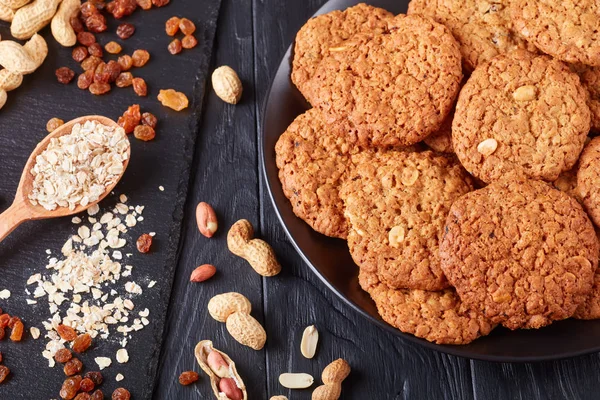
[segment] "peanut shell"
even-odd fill
[[[33,2],[21,8],[16,11],[11,26],[11,32],[12,36],[18,39],[28,39],[38,32],[49,23],[54,15],[61,0],[34,0]]]
[[[212,75],[212,82],[213,88],[218,97],[230,104],[237,104],[241,98],[243,90],[241,82],[236,72],[228,66],[221,66],[214,71]]]
[[[265,330],[257,320],[247,313],[235,312],[229,316],[226,321],[226,328],[233,338],[240,343],[255,350],[261,350],[264,346],[267,338]]]
[[[229,365],[230,377],[234,379],[238,387],[243,392],[243,400],[247,400],[247,393],[245,385],[238,373],[234,362],[228,355],[214,348],[211,340],[203,340],[197,344],[194,351],[197,362],[201,368],[210,379],[211,387],[216,399],[221,400],[227,400],[226,396],[220,394],[218,384],[220,379],[211,369],[208,365],[207,362],[208,355],[213,351],[218,352],[221,356]]]
[[[8,92],[17,88],[20,86],[23,80],[23,75],[16,73],[10,71],[6,69],[2,69],[0,72],[0,88]]]
[[[229,316],[235,312],[239,312],[247,314],[251,313],[251,302],[244,296],[235,292],[230,292],[214,296],[208,303],[208,310],[211,316],[216,320],[220,322],[225,322]]]
[[[14,10],[8,7],[3,4],[0,4],[0,21],[2,21],[11,22],[14,18]]]
[[[21,45],[13,41],[0,41],[0,65],[12,72],[22,74],[28,74],[33,72],[37,67],[36,63]]]
[[[59,7],[51,22],[51,31],[53,36],[58,43],[65,47],[69,47],[74,46],[77,42],[76,34],[70,23],[71,17],[76,14],[81,5],[81,0],[63,0]]]

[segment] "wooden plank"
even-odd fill
[[[321,371],[331,361],[340,357],[346,359],[354,370],[343,386],[343,399],[459,399],[472,399],[471,375],[467,360],[434,352],[404,341],[373,326],[336,297],[306,266],[289,243],[280,225],[262,182],[264,176],[260,175],[261,217],[261,232],[272,243],[283,265],[283,271],[278,277],[265,279],[265,311],[268,336],[267,349],[267,374],[268,396],[284,394],[290,399],[310,399],[311,390],[299,391],[286,390],[278,384],[278,375],[284,372],[309,372],[316,378],[315,386],[319,384]],[[261,135],[262,107],[268,91],[268,85],[276,70],[281,58],[294,38],[296,32],[325,1],[313,0],[298,2],[284,2],[276,0],[254,0],[254,26],[257,93],[256,107],[259,123],[257,135]],[[314,323],[322,334],[318,351],[313,360],[304,359],[299,352],[299,344],[304,327]]]
[[[600,386],[600,378],[596,372],[600,365],[600,358],[598,354],[595,354],[576,358],[558,361],[528,364],[506,363],[493,363],[481,361],[471,361],[475,400],[494,399],[544,400],[551,399],[597,399]]]
[[[246,262],[230,253],[226,245],[227,230],[237,219],[246,218],[258,227],[257,167],[254,96],[254,77],[251,4],[244,0],[224,0],[222,3],[211,70],[220,65],[227,64],[236,70],[243,82],[244,92],[241,102],[235,106],[226,104],[215,96],[209,82],[206,93],[206,105],[200,128],[200,135],[196,147],[195,169],[187,202],[181,253],[171,301],[159,376],[156,383],[154,399],[212,399],[210,383],[197,365],[193,355],[193,350],[198,340],[211,339],[215,347],[229,354],[235,362],[248,390],[249,398],[260,399],[266,398],[265,381],[265,355],[234,342],[223,324],[209,317],[206,306],[212,296],[225,292],[235,291],[247,295],[253,306],[253,315],[262,322],[262,280]],[[214,207],[219,219],[219,230],[213,238],[205,239],[198,231],[195,219],[195,207],[199,201],[206,201]],[[214,264],[219,272],[211,280],[200,284],[190,284],[189,275],[196,266],[206,263]],[[178,375],[185,370],[197,370],[202,375],[200,381],[192,387],[183,387],[178,382]]]

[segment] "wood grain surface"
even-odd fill
[[[182,115],[166,111],[149,98],[141,100],[142,105],[158,115],[161,124],[157,143],[134,143],[132,166],[121,186],[135,204],[147,204],[145,230],[159,232],[154,258],[135,256],[131,263],[159,282],[156,292],[146,291],[142,305],[156,311],[150,327],[138,333],[130,345],[131,362],[108,370],[106,388],[115,388],[114,376],[121,371],[126,377],[120,384],[131,389],[134,399],[214,399],[207,378],[201,373],[200,381],[188,387],[180,386],[177,378],[183,370],[199,370],[192,352],[198,340],[208,339],[234,359],[247,386],[249,399],[264,400],[281,393],[291,400],[311,399],[311,390],[286,390],[277,381],[282,372],[309,372],[320,385],[320,372],[331,361],[342,356],[352,365],[352,372],[344,383],[342,399],[360,400],[381,399],[597,399],[600,388],[600,360],[597,354],[564,361],[530,364],[507,364],[473,361],[432,351],[400,339],[372,325],[335,297],[301,260],[287,240],[268,198],[259,165],[258,139],[262,122],[262,107],[277,66],[298,29],[326,1],[322,0],[174,0],[167,8],[149,13],[128,46],[160,50],[169,42],[162,32],[164,20],[173,14],[192,16],[201,30],[199,50],[171,60],[166,54],[158,58],[154,72],[143,70],[151,85],[153,79],[189,93],[196,82],[195,109]],[[53,80],[53,72],[70,57],[55,46],[53,55],[35,75],[28,78],[0,114],[0,211],[9,206],[25,161],[44,131],[45,122],[54,115],[67,119],[99,109],[114,119],[137,98],[131,93],[117,92],[98,100],[72,87],[67,90]],[[26,306],[22,294],[26,277],[46,264],[45,248],[58,250],[73,227],[68,219],[35,222],[22,226],[0,245],[0,289],[10,288],[14,296],[0,304],[6,311],[21,315],[26,322],[46,318],[47,308]],[[15,374],[7,384],[0,386],[0,399],[54,399],[64,377],[61,369],[47,369],[41,356],[42,341],[27,340],[19,346],[0,340],[0,350]],[[212,319],[205,310],[209,299],[216,294],[235,290],[247,296],[253,304],[252,314],[267,328],[268,341],[264,351],[253,351],[234,342],[222,324]],[[272,244],[284,269],[274,278],[260,278],[245,261],[232,255],[226,248],[226,231],[239,218],[250,219],[259,235]],[[235,69],[244,83],[242,102],[235,106],[225,104],[215,96],[209,85],[204,90],[206,71],[225,64]],[[211,240],[199,235],[194,218],[195,205],[201,200],[213,205],[219,217],[219,231]],[[300,355],[299,342],[305,326],[316,324],[321,338],[315,359],[307,360]],[[197,265],[211,263],[219,269],[216,276],[203,284],[190,284],[189,275]],[[99,353],[116,350],[113,343],[99,346],[83,360],[88,366]],[[185,201],[180,242],[177,207]],[[186,148],[194,148],[194,162],[186,162]],[[187,197],[179,187],[186,186],[190,164],[191,175]],[[169,304],[163,333],[161,309]],[[171,291],[170,270],[177,267]],[[0,24],[0,33],[6,33],[6,25]],[[165,193],[157,190],[158,185],[166,186]]]

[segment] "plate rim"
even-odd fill
[[[600,343],[594,347],[573,351],[560,352],[556,354],[540,356],[524,356],[520,357],[491,354],[487,355],[478,353],[472,353],[458,345],[437,344],[401,331],[381,319],[375,318],[338,290],[334,286],[309,259],[296,241],[283,218],[282,214],[276,201],[267,168],[266,150],[265,145],[267,111],[273,92],[273,87],[282,66],[286,60],[291,60],[292,52],[295,41],[294,37],[276,67],[268,85],[267,94],[260,109],[262,123],[260,127],[258,142],[259,149],[260,167],[270,200],[278,220],[293,248],[310,270],[324,283],[327,288],[353,310],[379,328],[402,340],[406,340],[412,343],[423,346],[434,351],[471,360],[477,360],[501,363],[535,363],[561,360],[579,357],[600,351]],[[341,1],[351,1],[357,4],[362,2],[371,3],[367,0],[328,0],[309,18],[334,10],[340,9],[334,3]]]

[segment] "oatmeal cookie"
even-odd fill
[[[530,44],[512,31],[508,6],[509,0],[496,0],[492,2],[476,0],[412,0],[409,5],[408,14],[421,14],[432,18],[448,27],[459,43],[464,65],[467,70],[472,71],[475,67],[499,54],[507,53],[518,48],[525,48],[535,52],[535,47]]]
[[[311,104],[323,111],[328,123],[347,122],[356,130],[363,145],[382,146],[408,146],[421,141],[439,128],[453,106],[462,78],[461,60],[458,45],[447,28],[427,18],[416,15],[399,15],[390,21],[390,32],[377,35],[359,34],[337,46],[321,61],[313,77],[307,84],[306,95]]]
[[[441,266],[449,281],[456,289],[462,301],[468,306],[479,310],[494,323],[500,323],[509,329],[526,328],[539,328],[558,320],[570,317],[589,294],[592,288],[593,276],[597,266],[599,246],[592,223],[576,200],[546,183],[513,176],[509,176],[486,187],[463,196],[453,204],[449,214],[440,248]]]
[[[449,286],[440,268],[438,250],[446,217],[453,201],[473,189],[470,177],[458,163],[444,156],[427,151],[416,153],[389,151],[384,153],[360,153],[353,157],[354,168],[342,185],[340,195],[345,204],[345,214],[349,222],[348,245],[353,259],[361,269],[377,273],[382,282],[392,288],[439,290]]]
[[[586,67],[582,69],[580,68],[578,72],[583,86],[587,91],[589,95],[588,103],[591,113],[591,129],[600,134],[600,67]]]
[[[442,124],[442,126],[435,132],[424,139],[424,143],[433,150],[437,152],[444,153],[454,153],[452,142],[452,133],[451,129],[452,125],[452,121],[454,116],[454,112],[451,112]]]
[[[582,149],[590,127],[590,112],[587,103],[587,95],[578,78],[565,64],[546,55],[535,55],[524,50],[519,50],[498,56],[475,70],[460,93],[452,126],[452,140],[455,152],[466,169],[481,180],[490,183],[508,173],[517,171],[533,178],[539,178],[550,181],[557,179],[560,173],[573,167]]]
[[[578,192],[585,209],[596,225],[600,227],[600,137],[595,137],[585,147],[579,161],[579,168],[577,174],[577,182]]]
[[[600,319],[600,270],[596,269],[594,276],[592,291],[583,303],[579,305],[574,314],[573,317],[577,319],[583,319],[587,320],[592,319]],[[596,233],[598,234],[598,230]]]
[[[312,77],[321,59],[329,54],[329,48],[350,38],[360,32],[381,33],[387,30],[387,21],[393,18],[393,14],[383,9],[360,3],[343,11],[335,11],[312,18],[300,29],[296,36],[291,78],[293,82],[304,95],[305,85]]]
[[[572,63],[581,63],[594,66],[600,66],[600,2],[593,0],[560,1],[556,0],[511,0],[510,10],[515,30],[542,51],[560,60]]]
[[[465,307],[453,288],[440,291],[433,291],[398,289],[391,289],[380,282],[376,274],[361,270],[359,274],[359,281],[364,290],[368,292],[376,304],[379,313],[383,320],[402,331],[439,344],[467,344],[481,336],[488,335],[494,326],[480,314]]]
[[[359,151],[352,136],[346,132],[340,132],[336,126],[325,124],[318,109],[311,109],[297,118],[280,137],[275,147],[277,164],[284,193],[291,203],[295,214],[309,224],[314,230],[328,236],[346,239],[347,224],[344,214],[342,200],[338,197],[339,186],[349,164],[351,155]]]

